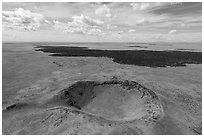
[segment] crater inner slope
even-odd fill
[[[80,81],[74,84],[68,88],[63,90],[58,96],[57,94],[57,99],[64,103],[64,104],[86,112],[95,115],[103,117],[110,120],[121,121],[130,121],[136,119],[147,119],[151,118],[156,120],[162,116],[162,111],[163,111],[161,103],[157,95],[152,91],[148,89],[136,82],[132,81],[123,81],[113,80],[111,81],[106,81],[101,83],[93,81]]]

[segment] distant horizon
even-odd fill
[[[102,42],[86,41],[82,42],[84,41],[77,42],[77,41],[70,42],[72,41],[68,42],[70,41],[65,42],[67,41],[2,41],[2,43],[142,43],[146,44],[144,43],[173,43],[171,44],[176,43],[189,43],[189,44],[193,43],[202,44],[202,40],[201,42],[170,42],[166,41],[168,42],[162,41],[148,42],[141,42],[143,41],[139,42],[141,41],[135,42],[119,42],[115,41],[115,42],[114,41],[106,42],[107,41]]]

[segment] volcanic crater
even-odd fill
[[[127,80],[125,81],[112,80],[110,81],[101,82],[89,81],[80,81],[63,90],[59,94],[54,97],[55,102],[61,102],[64,106],[68,106],[78,110],[102,117],[109,120],[120,121],[128,121],[136,119],[149,118],[157,119],[161,117],[163,109],[160,101],[157,95],[152,91],[143,86],[136,82]]]
[[[148,123],[146,126],[156,123],[161,120],[164,116],[163,108],[160,100],[156,93],[149,89],[134,81],[129,81],[127,80],[123,81],[111,79],[111,80],[101,82],[97,81],[79,81],[64,89],[59,91],[49,99],[47,98],[45,102],[39,104],[40,101],[39,96],[33,96],[35,101],[25,104],[22,101],[7,107],[4,111],[4,117],[22,112],[22,115],[14,115],[10,123],[4,127],[4,132],[7,134],[55,134],[54,131],[58,134],[62,132],[71,132],[67,134],[82,134],[86,133],[95,134],[112,134],[117,134],[119,129],[122,128],[122,134],[142,134],[147,131],[141,127],[141,123]],[[23,128],[16,125],[16,121],[21,122]],[[87,126],[93,126],[93,124],[98,126],[93,127],[96,131],[88,128]],[[12,131],[8,127],[16,127]],[[35,104],[32,112],[32,104]],[[73,125],[70,127],[64,126],[66,125]],[[73,120],[77,125],[72,124]],[[107,129],[111,127],[111,132]],[[31,123],[27,123],[26,121],[31,121]],[[107,130],[103,132],[102,129],[106,129]],[[130,128],[134,133],[129,131]],[[38,116],[38,120],[34,118]],[[75,130],[71,131],[73,127]],[[33,122],[37,120],[37,123]]]

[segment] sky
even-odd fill
[[[60,2],[43,2],[41,3],[37,2],[33,3],[29,2],[24,3],[4,2],[2,4],[2,37],[3,41],[11,41],[34,42],[38,41],[55,42],[156,42],[160,41],[165,42],[202,42],[202,3],[200,2],[195,3],[183,2],[184,3],[178,2],[173,3],[165,2],[156,2],[152,3],[148,2],[144,3],[135,3],[127,2],[129,3],[120,2],[106,3],[108,2],[100,3],[86,2],[82,3]]]

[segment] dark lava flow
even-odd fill
[[[77,57],[104,57],[113,58],[113,61],[117,63],[124,64],[153,67],[160,67],[173,66],[171,67],[180,66],[186,66],[186,64],[201,64],[202,62],[202,52],[197,52],[177,51],[161,51],[141,50],[106,50],[88,49],[88,47],[75,47],[55,46],[37,46],[35,51],[42,51],[48,53],[53,53],[49,56],[59,56],[64,57],[68,56]]]

